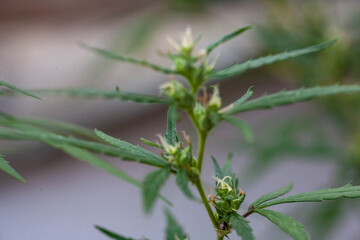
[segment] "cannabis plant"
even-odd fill
[[[152,141],[141,138],[142,142],[154,148],[154,153],[115,137],[100,130],[91,131],[74,125],[40,119],[17,117],[2,113],[0,123],[0,138],[10,140],[34,140],[41,141],[55,148],[60,149],[77,159],[87,162],[142,189],[144,211],[149,214],[158,198],[170,204],[168,200],[160,194],[161,188],[171,175],[174,175],[180,191],[191,200],[200,198],[212,224],[215,237],[219,240],[232,237],[234,232],[243,239],[250,240],[255,239],[248,219],[255,214],[265,217],[294,239],[301,240],[310,239],[303,226],[291,217],[280,212],[267,209],[275,205],[300,202],[319,202],[344,198],[360,198],[360,186],[352,186],[351,182],[344,186],[297,194],[283,197],[292,190],[292,183],[261,196],[247,207],[245,212],[239,211],[246,197],[238,178],[233,172],[231,154],[222,167],[213,156],[212,161],[215,170],[213,190],[207,195],[204,190],[202,180],[203,164],[209,164],[210,159],[204,159],[206,141],[211,131],[222,121],[234,125],[248,141],[252,141],[253,136],[247,123],[234,115],[247,111],[271,108],[328,95],[360,92],[360,85],[337,85],[307,88],[288,91],[284,90],[274,94],[266,95],[250,100],[254,88],[250,87],[237,101],[226,105],[221,100],[219,87],[214,85],[208,87],[207,83],[211,80],[218,80],[239,75],[250,69],[321,50],[335,43],[335,40],[297,50],[259,58],[242,63],[237,63],[220,70],[214,70],[215,62],[211,60],[211,54],[216,47],[252,28],[248,26],[230,33],[210,44],[204,49],[196,50],[190,29],[186,29],[179,42],[169,39],[175,51],[162,53],[174,63],[172,68],[163,67],[146,61],[123,56],[116,53],[82,44],[83,47],[106,58],[131,63],[152,69],[171,76],[169,81],[160,85],[161,97],[124,92],[118,88],[113,91],[86,89],[64,89],[24,91],[6,82],[0,84],[10,89],[1,91],[5,95],[12,95],[18,92],[34,97],[43,94],[66,94],[76,97],[102,97],[108,99],[116,98],[141,103],[164,104],[168,105],[166,133],[158,135],[158,140]],[[152,166],[156,169],[150,173],[140,182],[114,166],[100,158],[98,154],[119,158],[128,161],[134,161]],[[183,111],[192,122],[198,134],[197,144],[183,131],[178,135],[176,124],[178,111]],[[166,239],[171,240],[190,239],[171,214],[170,210],[166,210],[167,222]],[[1,169],[19,180],[24,181],[1,156]],[[124,237],[97,225],[98,229],[111,238],[116,239],[133,239]],[[198,193],[193,192],[190,185],[194,185]]]

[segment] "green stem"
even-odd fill
[[[224,236],[221,236],[217,235],[217,240],[223,240],[224,238]]]
[[[207,134],[203,132],[199,132],[199,144],[198,161],[198,169],[201,174],[202,166],[203,158],[204,154],[205,146],[207,135]]]
[[[196,119],[194,114],[192,111],[188,111],[188,115],[189,115],[198,133],[199,139],[199,146],[198,159],[197,157],[198,163],[198,169],[201,174],[203,158],[204,155],[205,145],[207,137],[207,133],[201,130],[199,124]]]
[[[198,190],[201,197],[203,203],[206,209],[214,227],[216,229],[218,228],[218,224],[214,214],[211,208],[205,193],[200,179],[195,183],[195,184]]]

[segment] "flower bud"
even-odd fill
[[[162,94],[174,100],[180,107],[184,108],[188,108],[192,106],[193,102],[193,97],[183,85],[179,82],[175,80],[171,80],[171,81],[164,83],[160,85],[160,89],[162,90]]]
[[[208,104],[210,108],[216,109],[216,110],[220,108],[222,104],[218,88],[214,86],[212,86],[213,90],[213,94]]]

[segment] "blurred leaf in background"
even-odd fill
[[[360,80],[360,40],[359,35],[360,27],[359,8],[346,6],[348,4],[357,4],[349,2],[341,2],[342,6],[354,12],[343,12],[334,2],[333,6],[327,1],[310,1],[278,0],[274,1],[264,1],[265,7],[266,24],[258,26],[258,35],[262,45],[262,51],[267,54],[274,53],[284,49],[296,49],[304,45],[310,45],[337,37],[338,41],[333,47],[315,56],[305,55],[278,65],[264,69],[273,75],[291,85],[312,87],[317,85],[344,84],[359,84]],[[266,124],[267,130],[261,136],[255,136],[256,152],[254,147],[249,147],[253,160],[247,172],[253,173],[252,169],[266,171],[277,161],[281,161],[291,156],[301,159],[307,158],[311,160],[320,159],[334,161],[337,165],[335,175],[331,182],[345,182],[352,178],[357,184],[360,180],[360,95],[356,95],[336,96],[319,99],[318,104],[331,120],[337,132],[336,141],[329,140],[328,125],[303,116],[286,120],[280,123],[275,121],[272,127]],[[327,234],[330,234],[329,228],[335,224],[344,213],[342,208],[347,202],[328,204],[315,209],[311,209],[312,213],[307,220],[309,226],[313,225],[313,236],[317,239],[325,239]]]

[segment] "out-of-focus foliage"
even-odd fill
[[[279,49],[293,49],[301,46],[305,43],[309,45],[339,36],[338,42],[330,49],[321,53],[314,57],[305,55],[267,69],[274,75],[293,85],[310,87],[318,85],[360,83],[360,39],[359,35],[360,25],[359,11],[355,7],[351,8],[347,4],[357,4],[353,2],[341,2],[341,6],[351,10],[345,13],[323,1],[302,1],[279,0],[275,1],[264,1],[265,7],[266,24],[258,27],[259,36],[263,47],[262,51],[268,54],[279,51]],[[331,141],[325,134],[325,124],[315,124],[313,120],[305,117],[296,120],[292,118],[278,124],[268,131],[276,134],[270,134],[272,141],[266,141],[266,136],[255,138],[256,150],[252,151],[253,161],[251,169],[265,170],[275,162],[290,156],[305,157],[311,159],[323,159],[335,161],[337,165],[337,171],[332,182],[345,182],[352,178],[357,184],[360,180],[360,95],[344,96],[338,95],[318,100],[319,105],[331,118],[337,131],[337,142]],[[329,228],[343,215],[342,206],[347,202],[325,205],[316,209],[309,217],[308,222],[315,226],[312,234],[318,239],[326,239],[326,234],[330,234]]]

